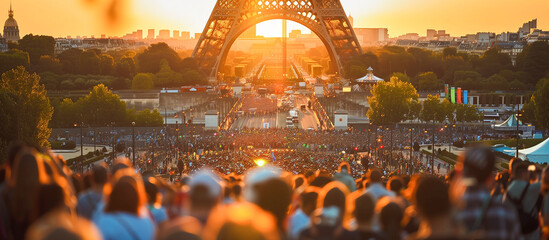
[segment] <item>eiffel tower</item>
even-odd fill
[[[257,24],[266,21],[276,19],[286,19],[302,24],[316,34],[326,46],[333,64],[337,67],[339,73],[343,73],[343,63],[358,55],[362,54],[362,50],[352,27],[339,0],[218,0],[192,55],[205,75],[211,78],[217,78],[218,69],[223,66],[231,46],[244,31]]]

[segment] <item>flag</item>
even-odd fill
[[[276,162],[276,158],[274,154],[274,152],[270,152],[272,153],[273,162]]]

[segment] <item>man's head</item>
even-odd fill
[[[523,180],[527,181],[529,180],[529,176],[528,169],[529,165],[525,162],[520,162],[514,166],[512,170],[513,170],[512,175],[513,179],[518,180]]]
[[[428,220],[432,220],[438,217],[445,216],[450,212],[450,202],[449,198],[448,187],[439,179],[435,177],[423,177],[419,179],[413,198],[418,211],[422,216]]]
[[[514,167],[520,162],[521,162],[523,161],[519,158],[513,157],[515,158],[510,159],[509,162],[509,173],[512,174],[513,170]]]
[[[462,168],[464,177],[473,178],[480,184],[485,182],[490,176],[494,168],[495,160],[495,155],[492,149],[485,147],[476,147],[470,149],[466,151],[464,155],[461,155],[458,161],[461,168]]]
[[[372,197],[368,194],[366,193],[367,194],[363,194],[355,200],[355,206],[353,214],[355,217],[358,223],[361,224],[365,223],[366,224],[371,222],[373,218],[375,210],[375,202]]]
[[[102,186],[106,184],[108,180],[108,172],[106,167],[102,164],[98,164],[93,167],[92,172],[93,185],[98,186]]]
[[[341,162],[339,166],[338,172],[343,173],[349,174],[350,172],[350,167],[348,163],[346,162]]]
[[[380,170],[378,169],[370,169],[367,175],[368,175],[368,179],[370,183],[381,183],[382,178],[382,174]]]
[[[314,188],[315,187],[311,187],[307,189],[300,195],[301,201],[301,208],[304,213],[309,216],[311,215],[316,208],[317,205],[318,193]]]

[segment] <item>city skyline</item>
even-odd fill
[[[13,1],[15,17],[19,23],[22,36],[29,34],[51,35],[57,37],[102,35],[119,36],[137,29],[164,29],[194,32],[201,32],[215,3],[215,0],[192,2],[185,0],[161,0],[157,1],[137,0],[102,0],[77,1],[61,0],[53,2],[38,2],[30,0]],[[548,29],[549,19],[544,19],[543,10],[549,8],[549,2],[540,0],[532,0],[518,6],[509,0],[499,1],[496,5],[490,1],[472,4],[473,0],[466,0],[459,2],[439,2],[431,0],[423,0],[411,2],[398,0],[380,1],[340,0],[348,15],[353,15],[355,27],[379,27],[388,28],[390,37],[395,37],[408,33],[417,33],[424,34],[426,29],[444,29],[453,36],[459,36],[471,33],[516,31],[522,23],[537,18],[539,29]],[[271,21],[258,25],[257,34],[268,37],[280,36],[280,21]],[[4,12],[6,18],[9,7],[9,1],[4,1],[0,6],[0,13]],[[289,24],[289,31],[295,29],[308,30],[299,24]],[[114,14],[112,9],[128,9]]]

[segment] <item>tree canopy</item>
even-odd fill
[[[392,124],[398,123],[405,119],[409,112],[410,105],[413,99],[417,99],[418,95],[415,88],[409,83],[398,80],[398,78],[394,77],[388,82],[382,82],[373,87],[371,92],[372,96],[368,98],[370,108],[367,113],[367,115],[371,122],[377,125]]]
[[[2,131],[0,131],[0,150],[4,151],[9,142],[17,139],[32,146],[41,147],[49,147],[48,139],[52,130],[48,126],[51,119],[53,110],[47,97],[44,85],[40,84],[40,77],[36,74],[29,74],[24,67],[18,67],[3,74],[0,81],[0,100],[2,114],[0,116],[2,124]],[[2,152],[2,157],[5,153],[6,152]]]

